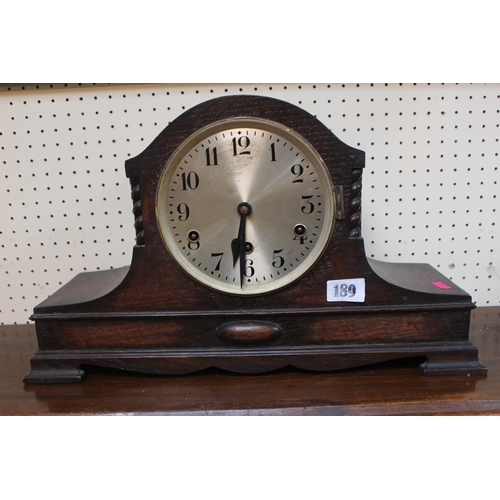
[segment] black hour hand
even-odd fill
[[[241,242],[241,238],[245,239],[245,224],[246,218],[241,216],[240,223],[238,233],[238,237],[231,241],[231,247],[233,258],[233,268],[239,260],[240,256],[240,251],[242,243]]]
[[[240,221],[237,238],[233,239],[231,243],[231,247],[233,258],[233,268],[237,263],[240,259],[240,283],[242,283],[244,270],[244,261],[246,246],[246,218],[250,215],[252,210],[250,204],[243,202],[238,205],[237,211],[240,216]]]

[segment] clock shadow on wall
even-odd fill
[[[125,162],[126,174],[131,183],[136,240],[130,267],[80,274],[33,310],[39,349],[34,355],[24,383],[81,382],[86,375],[85,364],[155,374],[183,374],[214,367],[241,373],[261,373],[289,366],[316,371],[330,371],[414,356],[426,358],[420,367],[424,375],[479,374],[487,373],[469,336],[470,313],[474,306],[469,295],[427,264],[399,264],[379,262],[366,258],[361,231],[361,187],[364,153],[343,143],[316,118],[292,104],[267,97],[238,95],[213,99],[188,110],[166,127],[142,154]]]

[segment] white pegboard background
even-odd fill
[[[397,262],[428,262],[472,295],[477,306],[500,305],[499,191],[500,171],[500,84],[205,84],[193,85],[31,84],[27,85],[3,85],[0,89],[0,159],[1,163],[0,230],[1,244],[0,277],[0,324],[26,323],[34,307],[79,272],[129,265],[135,239],[129,181],[124,174],[124,161],[141,153],[170,121],[197,103],[220,95],[241,94],[266,95],[290,101],[315,115],[343,141],[366,152],[362,197],[362,231],[368,256],[381,260]]]

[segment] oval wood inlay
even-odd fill
[[[274,323],[261,321],[239,321],[237,322],[232,322],[221,325],[217,330],[217,335],[222,339],[226,341],[238,343],[246,343],[267,342],[277,339],[281,334],[281,328]]]

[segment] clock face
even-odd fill
[[[321,158],[311,145],[295,132],[278,123],[256,118],[235,118],[214,123],[196,132],[180,145],[165,165],[160,179],[156,201],[158,228],[168,251],[185,272],[198,282],[221,292],[238,295],[258,295],[278,290],[301,278],[319,259],[329,242],[333,230],[335,211],[332,182],[328,171]]]

